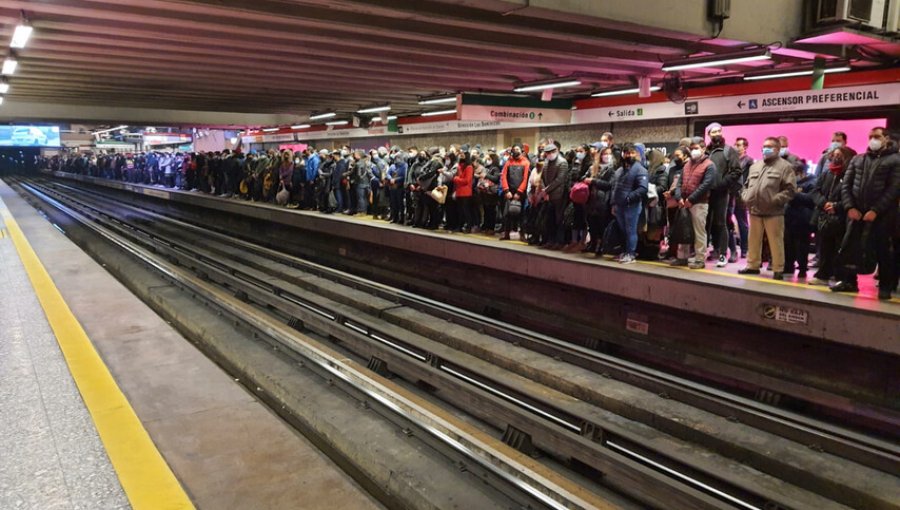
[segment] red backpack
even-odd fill
[[[582,205],[587,203],[590,196],[590,190],[589,186],[583,182],[576,182],[572,187],[570,191],[569,197],[571,201],[575,204]]]

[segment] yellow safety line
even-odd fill
[[[192,503],[160,453],[67,304],[11,214],[6,207],[0,207],[0,211],[34,289],[62,351],[69,368],[129,501],[134,509],[170,510],[193,509]]]

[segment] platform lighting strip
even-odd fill
[[[14,74],[18,64],[17,60],[13,57],[10,56],[5,59],[2,65],[2,69],[0,69],[0,74],[5,75],[10,75]]]
[[[814,70],[791,71],[769,74],[744,76],[743,79],[747,81],[758,80],[793,77],[806,76],[814,75]],[[828,68],[823,71],[826,74],[845,72],[851,71],[851,67],[847,66],[840,67]]]
[[[321,113],[313,115],[310,116],[310,120],[317,120],[335,117],[337,114],[334,112],[324,112],[326,113]]]
[[[428,112],[422,113],[421,116],[425,117],[429,117],[433,116],[453,114],[457,111],[456,109],[452,109],[450,110],[444,110]]]
[[[391,105],[383,105],[379,106],[376,106],[357,110],[357,113],[363,114],[370,113],[375,113],[387,111],[391,111]]]
[[[608,91],[604,91],[591,94],[591,97],[604,97],[640,93],[640,88],[629,88],[631,89],[614,90]],[[650,92],[653,92],[661,90],[661,86],[651,86],[649,89]]]
[[[543,90],[576,86],[581,85],[581,81],[577,79],[570,80],[551,82],[539,84],[523,85],[514,88],[514,92],[530,92]]]
[[[763,53],[740,55],[722,56],[721,58],[711,57],[697,57],[694,61],[688,60],[675,61],[662,65],[662,71],[672,71],[712,67],[719,67],[731,64],[735,64],[755,61],[770,60],[772,55],[767,50]]]
[[[418,105],[429,105],[451,103],[455,103],[457,99],[455,95],[451,95],[453,96],[437,97],[423,98],[418,101]]]
[[[33,31],[33,27],[27,24],[23,23],[16,26],[10,43],[10,47],[16,49],[20,49],[24,48]]]

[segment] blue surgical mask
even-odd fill
[[[579,161],[583,160],[585,156],[585,153],[583,152],[577,152],[576,155],[576,159]]]
[[[779,155],[782,157],[786,156],[788,153],[788,148],[781,148],[779,152]]]
[[[830,151],[832,151],[841,147],[843,145],[839,142],[833,141],[830,145]]]
[[[762,154],[764,159],[767,159],[771,157],[775,154],[775,150],[773,148],[769,147],[763,147],[762,150]]]

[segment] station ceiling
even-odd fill
[[[661,61],[699,53],[723,53],[757,42],[717,39],[559,11],[498,0],[35,0],[5,0],[0,3],[0,40],[8,40],[23,11],[36,29],[26,48],[18,52],[19,69],[10,79],[9,101],[181,110],[303,114],[324,110],[352,111],[372,104],[391,103],[394,113],[419,111],[418,96],[461,91],[511,93],[515,83],[578,74],[583,82],[580,88],[557,91],[571,94],[635,84],[639,75],[662,79]],[[752,63],[745,67],[689,70],[684,76],[690,80],[748,68]],[[786,63],[799,58],[787,53],[778,59]]]

